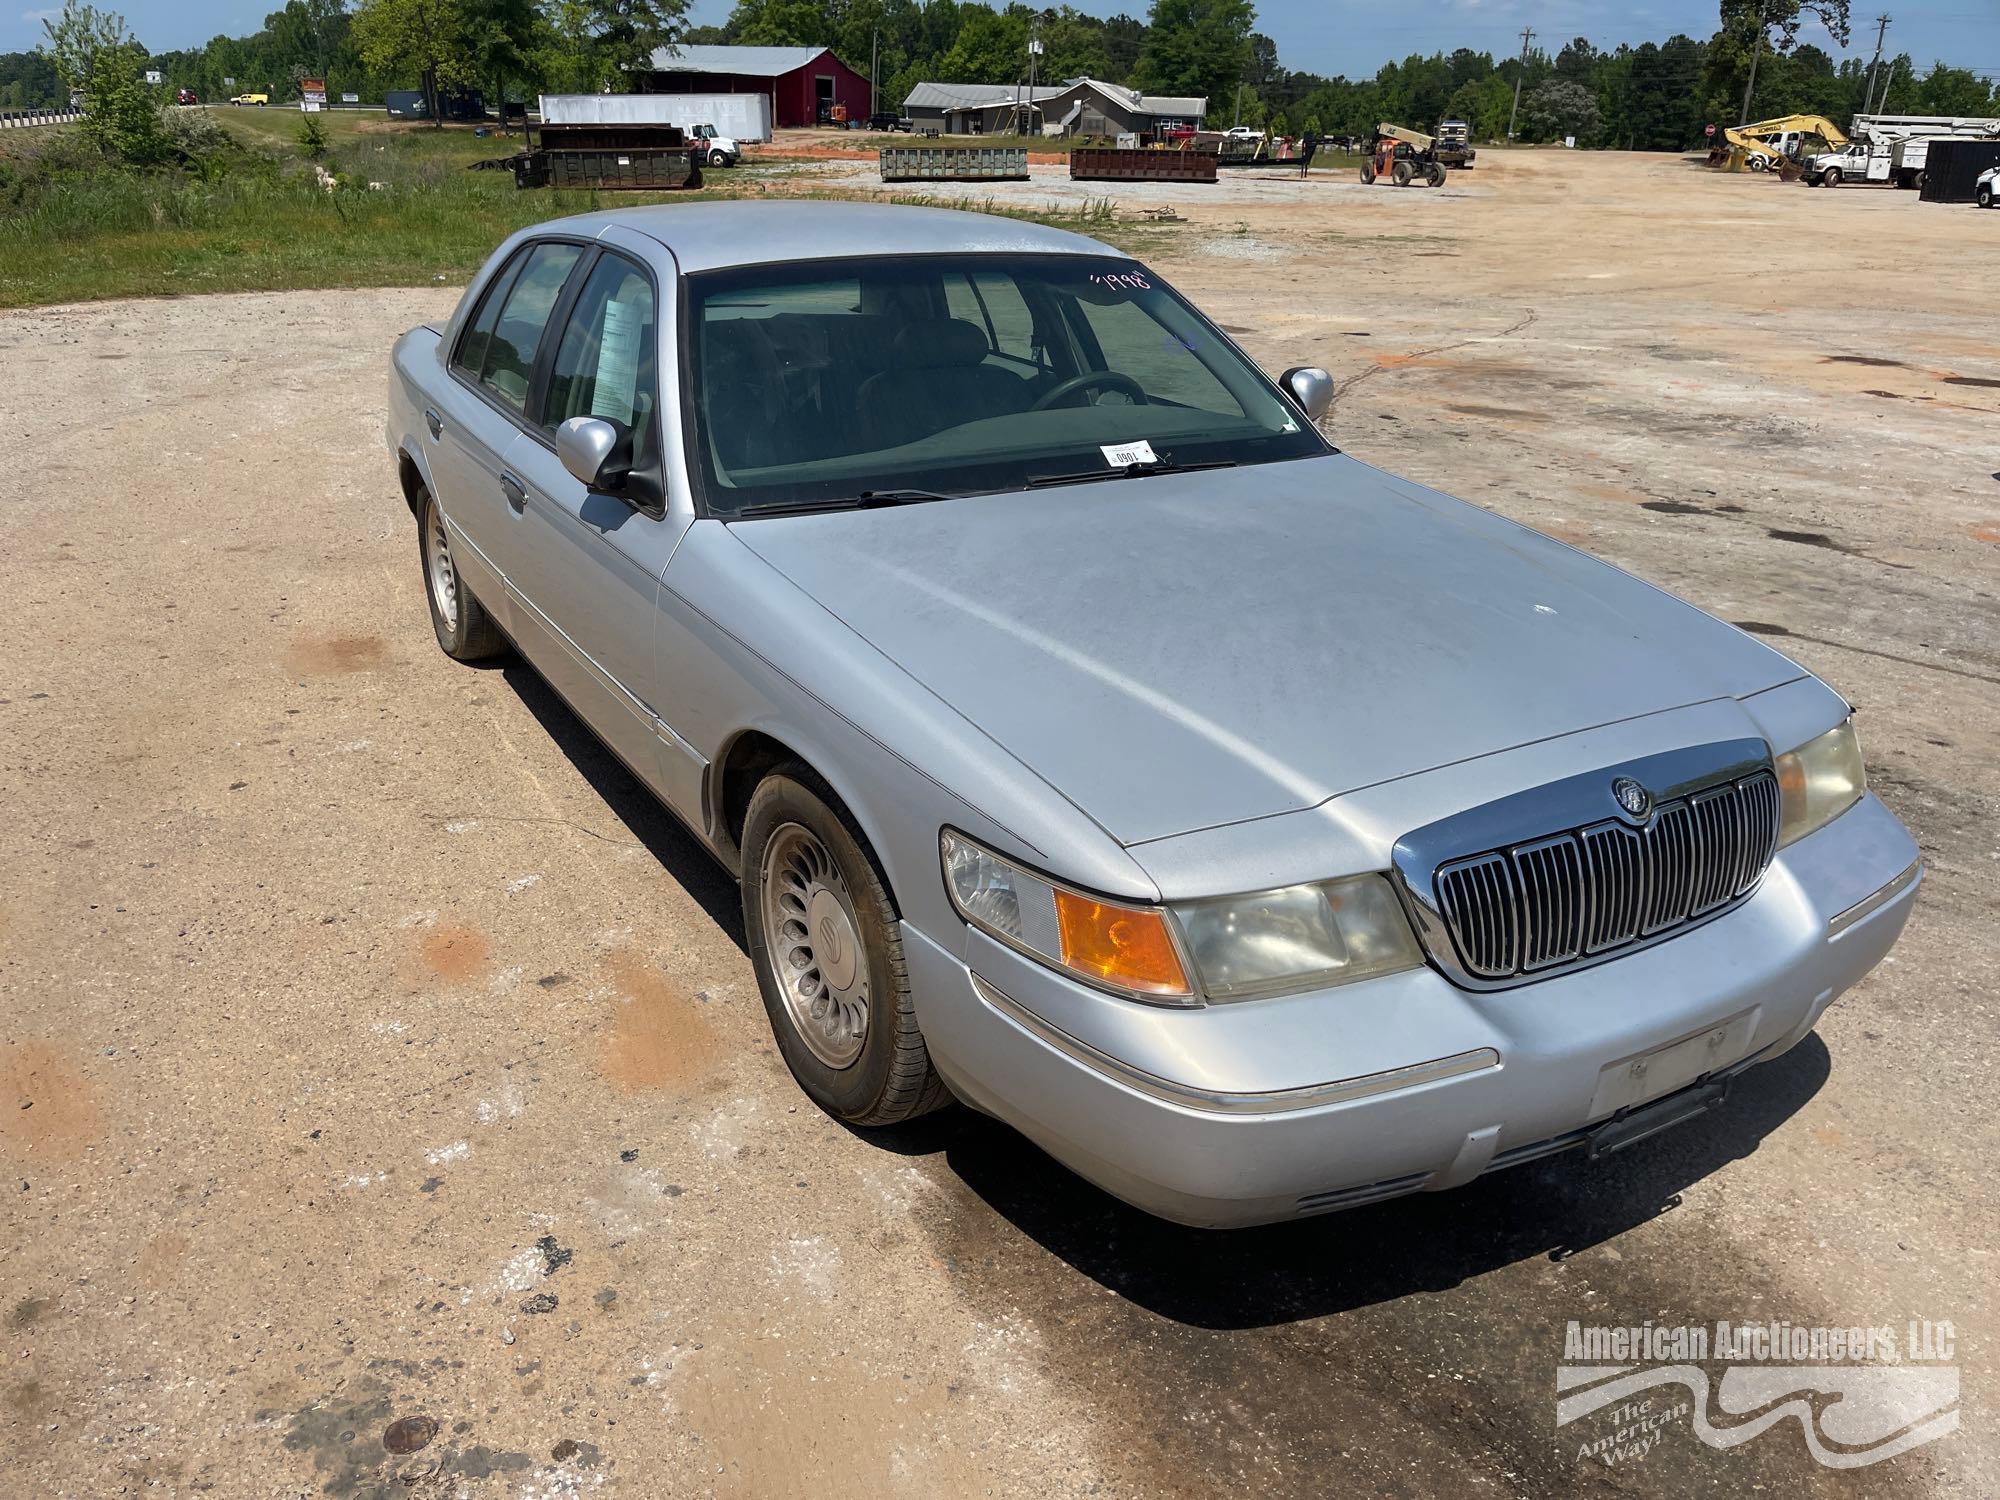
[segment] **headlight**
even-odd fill
[[[1351,982],[1417,966],[1421,961],[1410,926],[1386,878],[1370,875],[1175,906],[1203,991],[1214,999],[1230,999]]]
[[[940,838],[947,889],[955,908],[968,922],[1004,942],[1090,982],[1145,999],[1180,1004],[1194,1004],[1195,996],[1165,914],[1160,908],[1108,902],[1065,888],[948,830]]]
[[[1861,799],[1866,790],[1865,769],[1851,719],[1790,752],[1777,756],[1775,764],[1781,795],[1780,847],[1786,846],[1826,825]]]
[[[969,923],[1004,942],[1087,981],[1146,1000],[1183,1005],[1259,996],[1346,983],[1420,965],[1413,933],[1387,880],[1375,874],[1232,897],[1180,903],[1169,910],[1107,902],[1064,887],[948,830],[940,839],[947,887],[955,908]]]

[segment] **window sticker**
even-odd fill
[[[643,320],[637,302],[607,300],[590,411],[593,416],[630,424],[636,419],[636,391]]]
[[[1131,443],[1112,445],[1100,445],[1100,450],[1109,466],[1117,468],[1123,468],[1138,465],[1149,465],[1159,462],[1148,441],[1142,439]]]

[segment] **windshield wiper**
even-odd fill
[[[1025,481],[1030,488],[1053,486],[1233,467],[1237,465],[1237,460],[1224,459],[1179,463],[1167,458],[1146,463],[1071,473],[1034,476]]]
[[[768,502],[746,507],[731,514],[727,519],[804,514],[820,512],[861,509],[944,501],[955,497],[922,489],[869,489],[852,496],[805,500]]]

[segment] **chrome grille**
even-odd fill
[[[1754,888],[1774,854],[1779,820],[1779,787],[1767,770],[1662,804],[1640,827],[1612,820],[1443,863],[1434,874],[1439,910],[1466,973],[1495,982],[1534,976],[1655,937],[1722,908]]]

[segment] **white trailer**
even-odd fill
[[[541,119],[547,123],[604,124],[672,124],[691,131],[703,124],[712,127],[711,137],[729,137],[738,142],[768,142],[772,137],[772,99],[765,93],[659,94],[573,94],[540,96]]]

